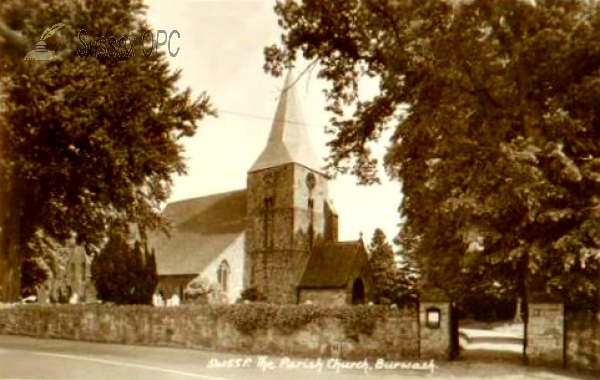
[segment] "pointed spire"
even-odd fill
[[[293,70],[289,68],[284,87],[280,95],[279,100],[267,145],[249,171],[252,172],[285,164],[292,163],[296,163],[307,167],[314,170],[320,171],[323,165],[314,153],[298,100],[295,93],[294,85],[297,80],[293,74]]]

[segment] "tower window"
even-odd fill
[[[263,235],[263,246],[266,248],[272,248],[273,244],[273,236],[274,214],[274,201],[272,197],[264,199],[264,221],[263,226],[264,230]]]
[[[308,208],[312,211],[314,208],[314,201],[313,199],[309,199],[308,202]]]
[[[81,281],[84,282],[85,282],[86,278],[86,264],[84,260],[81,264]]]

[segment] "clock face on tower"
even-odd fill
[[[309,173],[306,177],[306,183],[307,187],[311,190],[315,187],[316,183],[316,178],[314,174],[315,173]]]

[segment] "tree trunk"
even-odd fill
[[[14,187],[7,184],[6,177],[1,185],[0,194],[0,302],[18,302],[21,297],[21,271],[23,259],[21,252],[21,218],[18,205],[14,198],[19,195],[15,191]]]
[[[0,99],[0,218],[0,302],[16,302],[20,300],[21,286],[21,273],[22,261],[20,246],[20,217],[19,208],[15,201],[17,188],[11,178],[12,177],[7,164],[9,160],[7,152],[8,144],[7,140],[8,132],[6,122],[2,117],[4,110],[4,106],[3,99]],[[2,85],[0,82],[0,98],[2,95]]]
[[[10,76],[0,71],[0,302],[18,302],[21,297],[21,271],[23,259],[22,252],[21,220],[22,210],[21,205],[22,194],[18,191],[23,189],[20,182],[16,183],[14,173],[9,173],[7,148],[11,146],[7,140],[8,132],[6,122],[2,116],[5,110],[4,97],[4,79]],[[3,51],[8,51],[27,46],[27,40],[11,29],[0,19],[0,35],[5,40],[1,46]]]

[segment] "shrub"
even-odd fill
[[[216,304],[221,303],[222,293],[219,285],[211,282],[208,278],[203,275],[199,275],[188,283],[184,291],[184,296],[186,301],[190,301],[193,303],[205,305],[208,304]]]
[[[92,275],[99,299],[106,302],[113,302],[117,304],[137,304],[150,305],[158,282],[158,278],[154,251],[149,252],[147,246],[138,242],[132,247],[127,244],[125,227],[115,227],[110,236],[108,243],[100,253],[94,259],[92,263]]]
[[[302,328],[312,322],[316,322],[327,317],[340,320],[347,334],[354,336],[361,334],[371,335],[378,320],[384,319],[387,314],[387,308],[380,306],[352,306],[335,308],[310,304],[296,305],[252,304],[225,305],[215,314],[236,327],[241,333],[249,335],[258,329],[274,328],[285,334],[290,334]]]
[[[238,303],[245,301],[254,302],[262,302],[266,301],[266,297],[255,287],[251,287],[247,289],[246,289],[241,292],[240,298],[238,301]]]

